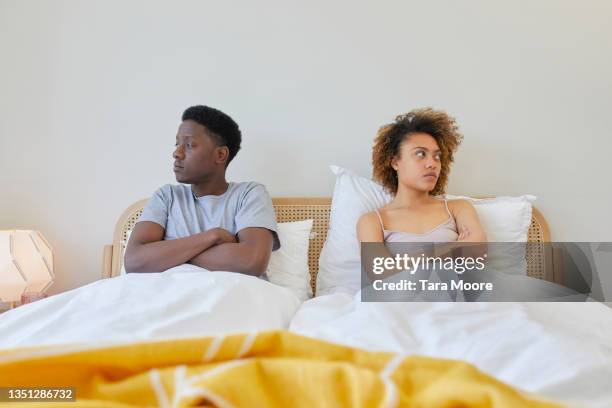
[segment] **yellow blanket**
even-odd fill
[[[0,351],[0,387],[76,387],[77,402],[51,403],[14,403],[19,407],[38,406],[97,407],[174,406],[265,407],[337,407],[346,406],[369,407],[549,407],[558,406],[521,393],[513,388],[481,372],[471,365],[464,362],[368,351],[338,345],[281,331],[144,342],[107,346],[63,346]]]

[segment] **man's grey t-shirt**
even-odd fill
[[[165,230],[164,240],[168,240],[186,237],[214,228],[223,228],[235,235],[243,229],[251,227],[266,228],[272,232],[274,239],[273,250],[280,248],[274,210],[271,198],[264,186],[254,182],[230,182],[227,191],[220,195],[208,195],[197,197],[193,194],[190,185],[180,184],[176,185],[166,184],[155,192],[145,207],[139,221],[150,221],[160,224]]]

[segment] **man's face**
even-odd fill
[[[174,170],[177,181],[181,183],[194,184],[207,180],[215,172],[224,170],[227,157],[227,147],[223,146],[218,146],[214,137],[209,134],[207,129],[203,125],[191,120],[186,120],[180,124],[176,138],[175,149],[173,153],[174,163]]]

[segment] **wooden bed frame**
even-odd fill
[[[326,238],[328,227],[331,204],[331,197],[294,197],[292,198],[273,198],[273,204],[276,212],[277,222],[287,222],[308,219],[314,220],[308,258],[313,294],[316,290],[316,276],[318,272],[318,262],[320,253]],[[554,274],[552,254],[549,245],[542,245],[546,242],[550,242],[550,235],[547,223],[543,215],[533,206],[532,219],[528,234],[528,242],[535,243],[526,246],[527,273],[530,276],[554,282],[559,280]],[[128,230],[132,229],[137,221],[148,199],[144,199],[135,203],[125,210],[117,222],[114,233],[113,244],[104,246],[102,278],[108,278],[120,275]]]

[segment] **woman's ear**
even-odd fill
[[[397,171],[399,166],[398,165],[398,160],[399,160],[397,156],[394,156],[391,161],[391,167],[396,171]]]

